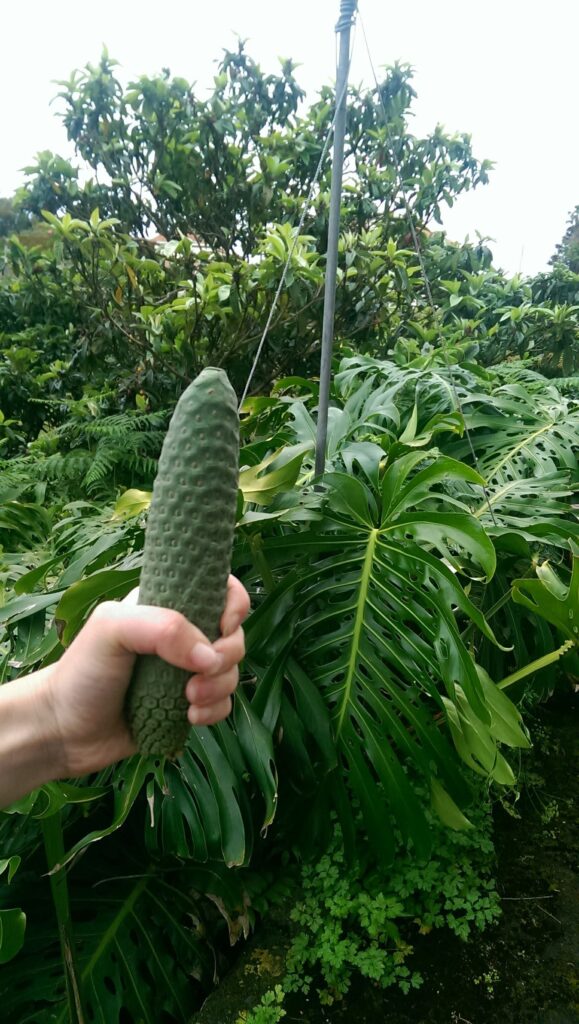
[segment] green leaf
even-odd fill
[[[37,505],[15,501],[10,501],[0,505],[0,537],[4,533],[11,535],[12,543],[23,544],[29,547],[31,542],[41,544],[46,540],[50,532],[50,519],[46,510]]]
[[[60,589],[64,589],[79,580],[87,568],[95,562],[105,553],[110,553],[116,546],[125,544],[126,540],[124,532],[120,530],[101,535],[94,543],[86,547],[78,557],[72,560],[59,578],[57,584]]]
[[[61,558],[58,556],[44,561],[39,565],[28,572],[23,574],[16,582],[14,586],[14,593],[18,595],[31,593],[39,583],[43,581],[52,568],[61,563]]]
[[[68,850],[61,866],[65,866],[82,851],[92,844],[112,834],[124,824],[132,807],[146,780],[148,775],[153,774],[156,769],[151,759],[134,756],[121,763],[115,771],[112,787],[114,797],[113,816],[112,822],[107,826],[92,831],[82,837]]]
[[[415,403],[412,413],[404,430],[398,439],[402,444],[413,441],[415,437],[418,423],[418,405]]]
[[[579,433],[579,412],[559,396],[555,402],[548,396],[533,395],[519,385],[510,385],[502,388],[489,400],[465,416],[472,442],[475,446],[480,470],[489,484],[503,485],[515,478],[551,475],[567,468],[573,476],[577,474],[576,450]],[[457,457],[469,456],[468,440],[453,445]]]
[[[429,488],[437,484],[441,476],[429,466],[415,487],[425,510],[398,515],[397,500],[403,509],[411,499],[401,496],[411,471],[424,459],[423,454],[402,455],[399,474],[391,474],[387,498],[393,508],[392,517],[361,479],[333,473],[323,478],[327,490],[327,518],[304,533],[263,539],[263,552],[277,584],[250,619],[247,628],[249,658],[259,680],[256,702],[264,704],[290,674],[294,659],[321,694],[328,709],[338,763],[351,792],[358,798],[371,844],[383,858],[393,855],[393,838],[384,824],[392,814],[401,832],[419,851],[428,851],[430,836],[421,805],[403,766],[408,759],[430,784],[435,766],[436,778],[458,806],[468,798],[450,744],[436,725],[435,713],[446,710],[454,747],[467,764],[503,783],[514,779],[497,747],[494,731],[506,741],[522,739],[511,720],[512,732],[506,736],[506,707],[490,706],[471,655],[462,642],[456,614],[471,620],[494,643],[492,631],[438,551],[446,549],[449,539],[490,574],[495,564],[492,546],[474,519],[465,513],[438,513],[425,506]],[[304,748],[305,732],[300,742],[290,708],[281,700],[281,723]],[[406,534],[415,529],[421,545]]]
[[[28,594],[23,595],[10,599],[0,610],[0,623],[8,624],[12,624],[48,608],[58,603],[64,595],[64,591],[56,591],[51,593],[38,595]]]
[[[331,509],[358,522],[364,527],[373,527],[375,523],[377,512],[376,502],[368,488],[361,480],[346,474],[333,473],[324,475],[324,483],[329,489],[328,503]]]
[[[426,499],[431,500],[436,493],[432,489],[435,484],[445,483],[451,480],[464,480],[481,486],[485,483],[480,475],[468,466],[446,456],[441,456],[436,449],[429,452],[411,452],[397,459],[388,469],[384,476],[382,492],[384,505],[384,514],[389,516],[417,505]],[[411,475],[413,471],[426,460],[433,460],[425,468]]]
[[[305,453],[310,449],[310,445],[308,443],[281,448],[269,455],[257,465],[241,470],[239,478],[239,486],[246,501],[266,506],[271,503],[273,499],[278,493],[289,490],[293,487],[298,477]]]
[[[63,807],[69,804],[75,804],[88,803],[99,799],[109,791],[104,787],[75,786],[65,782],[50,782],[35,790],[3,809],[3,813],[10,814],[21,814],[36,819],[45,819],[57,814]]]
[[[336,766],[336,752],[333,740],[330,719],[318,689],[304,671],[295,658],[289,658],[286,665],[286,676],[294,694],[295,704],[299,717],[305,728],[306,732],[310,734],[321,755],[323,768],[327,772],[333,770]]]
[[[149,508],[152,497],[152,492],[139,490],[134,488],[124,492],[116,502],[114,508],[114,517],[126,520],[140,515]]]
[[[14,631],[14,640],[10,662],[12,668],[21,669],[26,665],[34,662],[37,658],[36,652],[43,644],[45,624],[45,612],[41,610],[35,614],[21,620]]]
[[[95,573],[86,579],[72,585],[65,591],[56,596],[60,599],[55,612],[55,620],[61,641],[65,647],[71,642],[91,610],[103,598],[112,600],[126,596],[138,583],[140,575],[140,569],[124,570],[111,570],[107,569]]]
[[[579,554],[573,553],[571,580],[567,587],[547,562],[536,568],[538,579],[519,579],[514,581],[512,593],[513,600],[550,622],[566,637],[579,645]]]
[[[557,546],[569,547],[569,538],[578,534],[577,522],[567,520],[573,511],[569,500],[573,493],[570,483],[568,470],[534,477],[518,476],[488,485],[484,496],[473,492],[465,494],[463,499],[473,513],[493,536],[512,530],[532,541],[537,537],[550,535],[550,541]]]
[[[10,909],[0,909],[0,965],[5,964],[16,956],[24,944],[24,940],[26,925],[26,916],[22,910],[14,908]]]
[[[241,750],[263,797],[265,809],[262,831],[273,822],[277,809],[278,791],[273,749],[272,736],[252,709],[242,690],[238,688],[234,703],[234,723]]]
[[[155,786],[150,788],[151,827],[146,834],[148,848],[157,856],[161,853],[199,862],[223,861],[230,866],[248,863],[252,852],[256,827],[261,830],[268,827],[277,811],[277,784],[271,733],[239,690],[236,695],[233,722],[227,721],[210,728],[198,727],[190,730],[185,750],[177,763],[160,765],[155,772]]]
[[[472,823],[468,820],[454,801],[446,791],[440,784],[436,778],[432,777],[430,782],[431,790],[432,807],[442,822],[448,827],[460,831],[473,828]]]
[[[42,210],[41,213],[43,218],[53,227],[57,230],[60,230],[61,224],[59,218],[48,210]]]
[[[0,859],[0,874],[1,874],[8,869],[8,882],[10,883],[21,862],[21,856],[16,855],[6,859]]]
[[[506,744],[511,747],[528,749],[531,745],[528,735],[524,729],[521,716],[514,704],[509,700],[504,701],[504,693],[491,679],[488,674],[481,666],[477,665],[477,670],[483,689],[487,703],[491,711],[491,733],[495,740]]]
[[[499,750],[491,730],[482,723],[471,707],[462,688],[457,684],[455,700],[451,701],[443,697],[448,722],[455,746],[461,757],[475,772],[501,785],[514,785],[515,778],[512,770]]]
[[[471,516],[459,513],[424,511],[397,516],[394,522],[385,527],[385,533],[394,538],[401,540],[411,540],[430,549],[436,549],[453,567],[467,575],[471,575],[464,557],[483,569],[484,577],[487,581],[491,579],[496,567],[496,555],[494,547],[483,528]]]
[[[46,664],[50,664],[55,660],[55,656],[62,651],[56,628],[53,624],[45,634],[38,646],[31,648],[28,653],[19,656],[18,663],[19,669],[29,668],[37,663],[41,663],[42,668]],[[19,639],[21,627],[19,625],[18,634]]]
[[[378,490],[380,465],[384,457],[384,450],[376,443],[365,441],[349,442],[341,448],[340,454],[349,475],[354,476],[354,466],[358,465],[364,473],[368,481],[374,488]]]

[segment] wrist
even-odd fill
[[[55,721],[50,695],[53,667],[50,666],[28,676],[0,686],[0,762],[2,769],[0,776],[0,807],[5,806],[43,784],[65,775],[64,766],[63,745]]]

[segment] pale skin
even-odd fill
[[[200,630],[176,611],[136,604],[136,591],[122,602],[105,602],[98,606],[59,661],[37,672],[0,686],[0,808],[6,806],[44,783],[61,778],[74,778],[99,770],[136,752],[123,715],[123,704],[137,654],[154,654],[191,673],[184,692],[189,702],[188,719],[192,726],[213,724],[226,718],[231,710],[232,696],[238,684],[239,666],[245,651],[242,624],[249,611],[249,596],[240,582],[230,575],[225,609],[221,620],[222,636],[212,645]]]

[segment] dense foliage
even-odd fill
[[[408,885],[416,863],[431,860],[433,880],[444,878],[449,848],[477,849],[481,782],[499,792],[516,784],[517,751],[530,743],[519,708],[578,674],[579,568],[575,519],[579,278],[570,263],[529,281],[497,272],[486,244],[457,246],[429,230],[444,204],[485,180],[489,166],[474,159],[468,135],[414,138],[406,126],[413,95],[409,68],[396,65],[379,88],[390,122],[383,128],[379,93],[354,91],[351,105],[336,317],[337,347],[325,477],[316,481],[313,461],[329,180],[326,164],[298,240],[294,231],[332,116],[329,89],[306,111],[290,61],[276,75],[264,75],[242,48],[224,56],[211,98],[201,102],[183,79],[142,79],[123,90],[108,55],[63,85],[64,123],[91,178],[54,154],[40,154],[21,193],[0,212],[7,236],[0,260],[0,495],[1,681],[55,661],[100,599],[124,596],[138,582],[146,517],[159,449],[176,396],[204,364],[224,365],[241,393],[288,255],[289,272],[242,422],[243,439],[235,567],[253,596],[244,677],[230,722],[194,731],[177,765],[134,758],[93,778],[48,785],[0,815],[0,962],[13,960],[0,985],[8,1021],[68,1019],[56,929],[50,919],[42,844],[51,862],[67,865],[81,995],[90,1020],[187,1020],[221,966],[220,929],[234,939],[247,931],[280,862],[311,861],[309,889],[335,875],[332,858],[363,866],[343,895],[342,928],[364,907],[389,938],[403,935],[383,881],[391,863],[404,864],[405,911],[419,899]],[[367,931],[341,963],[344,972],[368,964],[385,978],[407,979],[404,956],[395,968]],[[315,964],[326,992],[341,993],[321,952],[325,939],[305,945],[295,970]],[[400,183],[403,179],[432,287],[432,306],[408,232]],[[491,902],[470,908],[481,926],[497,909]],[[314,914],[305,894],[303,923],[313,932]],[[444,923],[435,904],[425,926]],[[54,901],[62,921],[62,886]]]
[[[0,405],[6,419],[23,419],[20,437],[31,442],[43,424],[55,428],[71,418],[83,420],[103,413],[164,408],[207,361],[226,366],[239,391],[244,386],[259,340],[332,117],[330,90],[306,110],[289,61],[278,76],[263,74],[242,48],[224,56],[212,95],[202,102],[183,79],[141,78],[124,90],[107,55],[62,86],[63,118],[84,172],[52,153],[41,153],[2,222],[9,241],[0,265],[0,340],[3,356]],[[396,65],[377,92],[355,92],[350,102],[336,335],[373,354],[407,360],[427,347],[456,346],[487,364],[511,354],[525,355],[552,374],[571,375],[577,363],[577,281],[574,275],[546,295],[541,283],[511,280],[494,270],[485,243],[458,248],[426,230],[463,191],[487,180],[489,165],[474,158],[469,137],[436,132],[416,139],[407,128],[414,94],[408,67]],[[253,384],[256,391],[267,389],[278,375],[316,372],[319,356],[330,165],[328,157],[307,210],[304,235],[295,246],[283,292]],[[421,239],[430,277],[435,284],[435,309],[430,309],[408,228],[400,181]],[[39,237],[39,219],[46,218],[46,232]],[[382,101],[390,121],[383,127]]]

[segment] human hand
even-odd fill
[[[222,636],[213,644],[179,613],[168,609],[136,604],[137,590],[122,602],[104,602],[97,607],[83,628],[47,676],[48,727],[53,730],[56,749],[60,751],[58,777],[74,777],[98,770],[137,751],[123,714],[125,698],[137,654],[155,654],[172,664],[192,672],[184,691],[189,702],[188,717],[191,725],[209,725],[224,719],[231,711],[231,697],[238,683],[238,665],[244,655],[244,636],[241,624],[249,612],[249,598],[242,584],[230,575],[226,605],[221,622]]]

